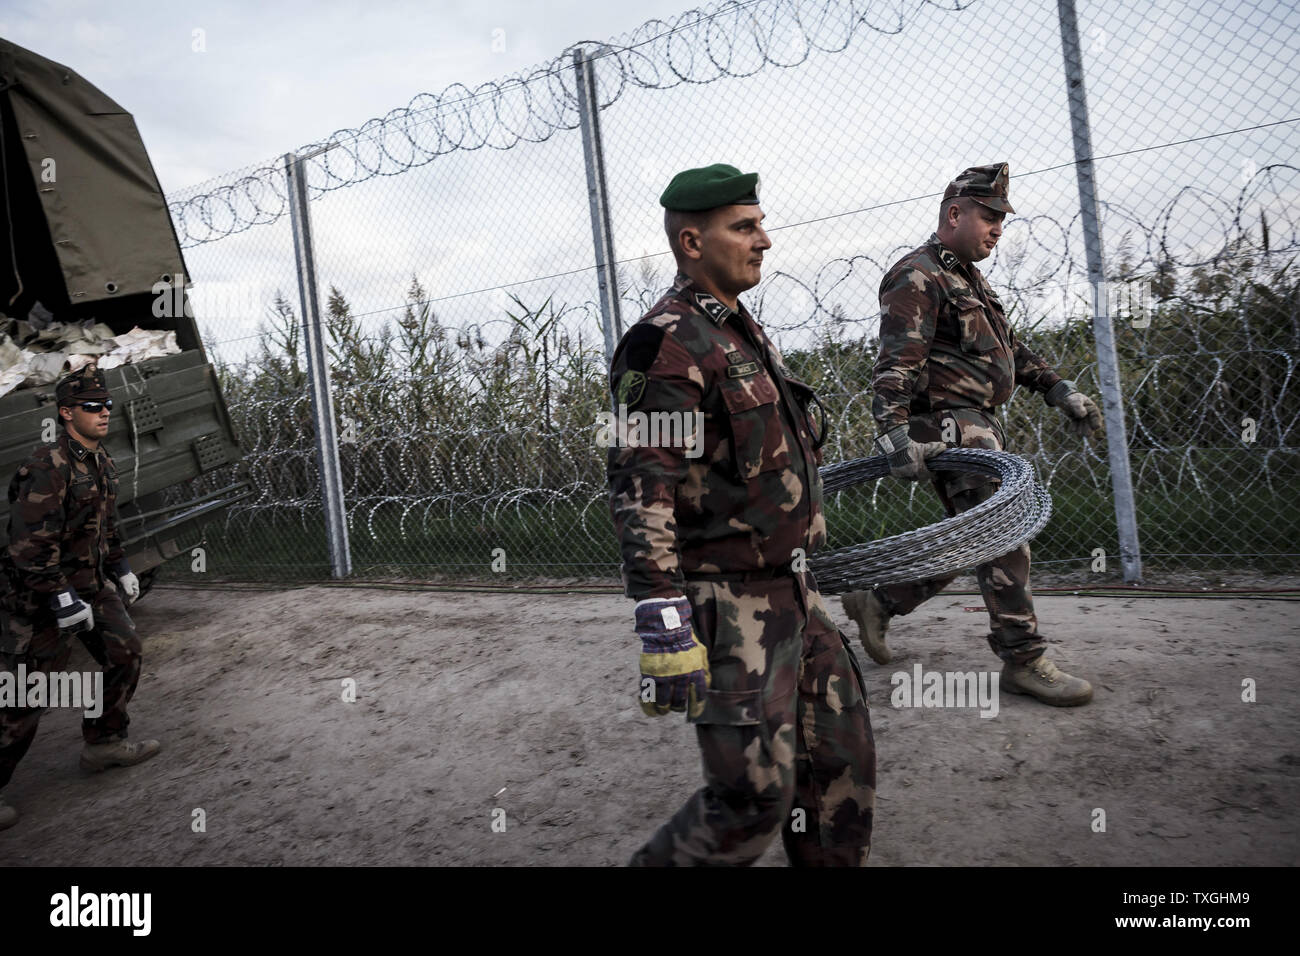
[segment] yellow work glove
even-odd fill
[[[638,602],[635,608],[636,630],[642,641],[640,697],[641,708],[649,716],[660,716],[672,711],[686,711],[691,718],[699,716],[703,711],[710,679],[707,650],[693,634],[691,606],[685,597],[648,599]]]

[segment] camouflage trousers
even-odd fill
[[[1030,549],[1026,542],[1015,550],[976,567],[977,579],[990,621],[989,647],[1003,660],[1014,664],[1026,663],[1040,657],[1047,647],[1039,632],[1029,583]],[[913,441],[959,441],[960,447],[1005,450],[1005,438],[1000,424],[992,414],[969,407],[910,417],[909,434]],[[949,517],[961,513],[992,497],[1000,483],[978,474],[939,471],[933,484]],[[954,574],[922,581],[878,588],[875,592],[891,615],[907,614],[945,588],[958,576]]]
[[[705,784],[630,860],[633,866],[749,865],[759,858],[779,831],[792,866],[863,865],[869,855],[875,796],[875,749],[867,703],[854,655],[827,613],[811,573],[751,581],[691,579],[686,586],[698,639],[708,648],[711,684],[704,712],[693,721],[702,755]]]
[[[100,743],[126,733],[129,722],[126,707],[135,692],[142,666],[141,643],[116,588],[108,583],[89,600],[93,611],[94,629],[76,635],[103,670],[103,711],[97,718],[83,718],[82,732],[85,743]],[[0,635],[0,670],[16,674],[20,664],[25,665],[27,675],[65,670],[72,653],[72,635],[59,631],[54,613],[39,607],[30,616],[4,613],[3,631]],[[9,782],[15,769],[34,741],[42,712],[41,708],[0,707],[0,790]]]

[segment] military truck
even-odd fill
[[[105,377],[114,402],[106,446],[120,474],[119,523],[130,564],[146,588],[165,559],[190,552],[202,539],[202,526],[250,491],[238,475],[239,445],[217,377],[203,347],[185,289],[187,270],[163,193],[131,114],[72,70],[0,38],[0,150],[4,179],[0,207],[0,331],[28,330],[44,322],[79,323],[91,318],[121,336],[135,328],[173,332],[180,351],[105,370]],[[0,488],[7,488],[13,474],[38,443],[55,439],[58,415],[52,384],[22,386],[0,397]],[[9,502],[0,492],[0,545],[7,545]]]

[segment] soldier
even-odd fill
[[[1008,400],[1015,384],[1043,394],[1047,403],[1062,410],[1076,434],[1089,437],[1102,427],[1101,415],[1093,401],[1015,338],[999,299],[974,263],[987,258],[1000,238],[1005,215],[1014,211],[1008,200],[1009,169],[1006,163],[965,169],[944,191],[939,228],[925,244],[903,256],[884,276],[880,289],[881,313],[880,349],[874,372],[873,416],[878,426],[877,451],[888,455],[891,476],[909,480],[931,479],[950,517],[992,497],[997,483],[979,474],[928,471],[924,461],[954,443],[964,447],[1005,449],[1005,437],[995,409]],[[1063,673],[1046,655],[1029,588],[1030,550],[1024,543],[1016,551],[978,566],[976,575],[991,622],[990,645],[1003,661],[1001,687],[1058,706],[1085,705],[1092,697],[1090,683]],[[884,639],[891,617],[912,611],[956,578],[952,576],[844,594],[843,609],[859,624],[861,641],[873,660],[884,665],[892,659]]]
[[[609,457],[610,508],[620,545],[626,594],[635,600],[635,628],[643,644],[641,706],[650,716],[686,710],[702,750],[705,784],[632,858],[632,865],[746,865],[756,861],[780,830],[787,855],[793,865],[862,865],[869,854],[874,804],[875,751],[864,687],[848,642],[832,622],[804,559],[825,541],[818,448],[824,436],[808,406],[816,403],[812,389],[792,377],[780,354],[736,296],[757,284],[769,239],[761,224],[757,175],[722,164],[679,172],[661,196],[668,239],[679,269],[672,288],[622,339],[611,364],[611,385],[621,424]],[[677,425],[681,441],[661,441],[642,422]]]
[[[102,373],[92,365],[59,381],[56,393],[62,431],[54,444],[39,446],[17,472],[9,487],[10,517],[9,538],[0,590],[6,594],[0,613],[0,669],[15,673],[22,664],[26,673],[63,671],[71,655],[71,636],[75,633],[104,671],[102,714],[83,719],[84,746],[79,765],[87,773],[139,763],[160,752],[159,741],[128,742],[126,706],[134,693],[141,669],[141,644],[117,588],[132,602],[141,594],[138,579],[130,570],[118,531],[116,501],[118,478],[112,461],[101,445],[108,429],[112,403]],[[8,783],[35,736],[42,708],[0,707],[0,791]],[[17,823],[17,811],[0,800],[0,830]]]

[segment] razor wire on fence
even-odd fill
[[[878,342],[878,285],[886,269],[933,231],[943,188],[963,167],[1007,160],[1016,210],[985,270],[1021,340],[1096,398],[1101,391],[1091,319],[1098,294],[1113,314],[1142,556],[1152,570],[1295,570],[1300,527],[1296,360],[1299,353],[1300,78],[1294,59],[1300,12],[1281,4],[1084,3],[1079,12],[1108,284],[1100,291],[1088,282],[1055,4],[990,0],[965,3],[865,3],[848,0],[760,0],[711,6],[583,50],[594,68],[623,322],[646,312],[674,277],[656,197],[677,169],[721,161],[760,171],[772,248],[763,282],[743,297],[798,375],[817,389],[831,421],[827,463],[871,454],[871,371]],[[304,160],[354,571],[389,576],[611,576],[617,567],[596,418],[608,403],[606,362],[574,72],[568,51],[535,71],[472,89],[458,85],[297,151]],[[239,432],[255,494],[209,527],[214,569],[235,576],[322,576],[330,573],[284,166],[263,163],[170,199],[194,284],[192,300]],[[1118,543],[1107,449],[1069,437],[1057,412],[1020,388],[998,413],[1011,450],[1029,459],[1054,500],[1054,517],[1033,544],[1035,563],[1081,579],[1116,570]],[[883,478],[827,501],[831,546],[856,545],[933,523],[943,512],[925,489]]]
[[[600,108],[609,109],[628,88],[670,89],[681,84],[704,84],[729,77],[748,77],[768,66],[794,68],[815,52],[842,52],[858,31],[901,32],[910,17],[901,9],[878,1],[811,4],[727,0],[706,12],[686,10],[673,22],[648,20],[618,44],[595,44]],[[509,149],[524,143],[537,143],[579,125],[578,102],[569,53],[576,45],[543,66],[505,80],[485,82],[473,89],[456,83],[437,94],[419,94],[406,106],[354,129],[340,129],[322,141],[301,147],[302,154],[329,146],[311,166],[310,187],[313,199],[331,190],[402,173],[456,150]],[[217,185],[206,184],[170,204],[184,246],[215,240],[289,214],[282,168],[268,164],[247,169]],[[924,1],[928,5],[959,11],[970,3]]]

